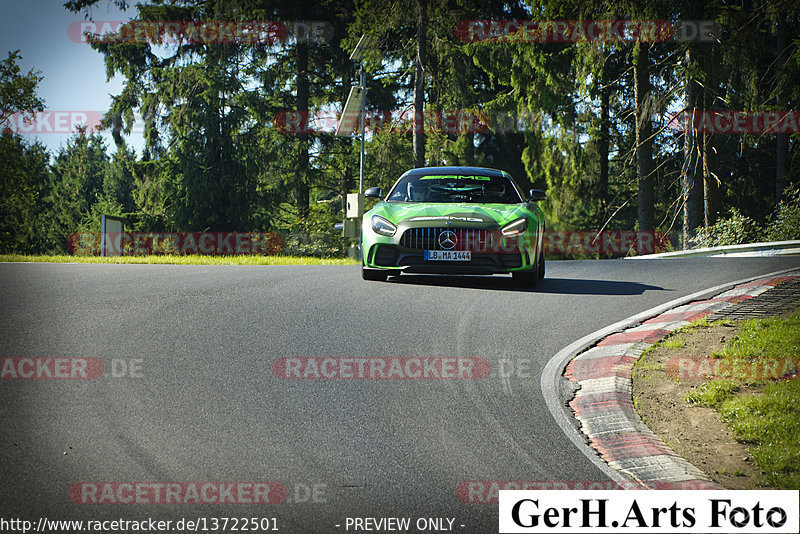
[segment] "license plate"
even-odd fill
[[[424,259],[431,261],[471,261],[471,251],[457,251],[435,250],[424,250]]]

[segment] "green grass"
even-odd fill
[[[800,382],[794,380],[786,382],[771,383],[766,386],[763,395],[736,397],[722,403],[719,410],[725,420],[738,438],[745,442],[757,444],[756,448],[752,450],[752,455],[758,465],[765,473],[765,482],[769,485],[800,489]]]
[[[667,337],[656,343],[647,347],[637,360],[634,368],[639,367],[643,369],[660,369],[664,367],[657,365],[646,368],[644,362],[649,354],[660,348],[675,349],[679,349],[685,347],[685,341],[680,335],[686,333],[691,333],[699,329],[724,324],[728,324],[724,321],[716,321],[711,323],[705,318],[701,318],[669,334]]]
[[[0,256],[0,262],[32,262],[55,263],[91,263],[114,264],[168,264],[191,265],[357,265],[357,261],[347,258],[324,258],[275,255],[141,255],[105,257],[82,255],[28,255],[6,254]]]
[[[687,395],[686,399],[690,404],[715,408],[719,409],[722,402],[728,400],[737,392],[741,389],[741,385],[736,380],[716,380],[705,384],[695,391]]]
[[[690,333],[700,329],[712,327],[717,326],[733,326],[733,323],[727,320],[721,319],[723,320],[709,321],[707,317],[702,318],[692,322],[688,325],[680,329],[678,332],[685,333]]]
[[[660,345],[665,348],[674,349],[683,348],[685,345],[685,343],[681,337],[678,335],[676,336],[671,336],[666,339],[662,341]]]
[[[688,396],[686,400],[691,403],[715,408],[738,439],[752,445],[751,453],[757,465],[764,473],[760,484],[769,486],[800,489],[800,380],[770,381],[761,392],[747,391],[756,382],[732,379],[711,381]],[[714,356],[723,358],[742,359],[797,357],[800,352],[800,310],[785,318],[772,318],[745,321],[736,338]]]
[[[750,359],[795,357],[800,354],[800,310],[787,318],[752,319],[744,321],[736,337],[727,344],[724,349],[711,356],[716,357],[735,359]]]

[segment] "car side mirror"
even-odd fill
[[[367,198],[377,198],[379,199],[383,197],[381,188],[377,187],[373,187],[365,190],[364,195]]]
[[[547,198],[545,192],[542,191],[537,189],[530,189],[529,194],[530,192],[530,197],[531,201],[539,201],[546,200]]]

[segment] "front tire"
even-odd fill
[[[543,256],[540,252],[536,258],[536,263],[531,270],[517,271],[512,272],[512,277],[517,286],[532,288],[536,287],[538,280],[544,278],[544,260]]]
[[[545,273],[546,269],[545,264],[545,256],[544,239],[543,235],[545,230],[545,226],[542,222],[540,236],[539,234],[538,239],[540,244],[537,256],[538,256],[538,279],[541,280],[545,278]]]
[[[538,264],[538,279],[541,280],[545,278],[545,273],[546,269],[545,264],[544,252],[542,249],[540,252]]]
[[[525,271],[518,271],[512,272],[512,277],[516,285],[522,287],[535,288],[538,278],[538,271],[536,268],[531,270]]]

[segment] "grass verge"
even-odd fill
[[[153,255],[112,256],[108,257],[73,255],[32,255],[4,254],[0,257],[0,262],[30,262],[53,263],[89,263],[112,264],[166,264],[189,265],[357,265],[357,261],[347,258],[325,258],[271,255]]]
[[[764,381],[755,381],[743,379],[709,381],[685,399],[692,404],[711,407],[718,411],[737,439],[749,445],[751,453],[757,465],[765,473],[761,484],[775,487],[800,488],[800,380]],[[712,354],[713,358],[756,361],[760,359],[796,358],[800,351],[800,309],[786,317],[748,320],[743,322],[736,337],[722,350]],[[800,375],[800,369],[796,369],[795,376]]]

